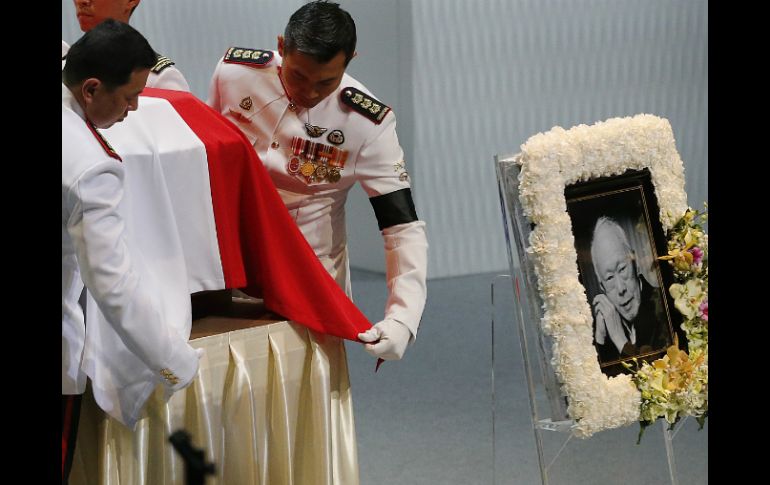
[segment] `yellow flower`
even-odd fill
[[[657,390],[658,391],[665,391],[664,378],[664,374],[660,373],[657,373],[650,377],[649,386],[653,391]]]
[[[677,308],[685,317],[683,328],[687,335],[690,354],[678,348],[675,335],[674,344],[667,348],[664,357],[650,363],[643,363],[641,368],[633,378],[642,397],[639,420],[651,422],[662,416],[670,423],[685,415],[703,416],[708,408],[708,335],[707,320],[695,317],[706,314],[699,312],[699,306],[708,300],[707,263],[707,237],[695,220],[700,218],[705,221],[705,216],[688,209],[669,237],[668,254],[658,259],[670,261],[675,270],[675,275],[679,282],[670,286],[669,291]],[[698,265],[692,266],[697,259]]]
[[[685,250],[688,249],[694,245],[695,241],[697,241],[697,238],[693,236],[692,230],[693,229],[689,228],[685,231],[684,238],[685,246]]]
[[[690,270],[693,262],[693,255],[685,249],[679,248],[674,248],[669,250],[668,255],[659,257],[662,260],[673,260],[674,267],[679,270],[684,272]]]
[[[673,364],[675,365],[680,356],[678,347],[674,345],[672,345],[667,348],[666,355],[672,363]]]

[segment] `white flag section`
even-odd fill
[[[226,288],[218,247],[205,146],[165,99],[141,97],[138,110],[130,113],[125,120],[101,132],[122,158],[125,169],[125,197],[119,209],[125,220],[126,233],[132,258],[142,277],[141,284],[160,297],[161,320],[185,338],[189,338],[191,327],[190,292]],[[86,340],[82,367],[92,381],[94,396],[101,409],[131,428],[140,417],[142,407],[161,379],[157,371],[150,369],[124,345],[89,294],[87,301]]]

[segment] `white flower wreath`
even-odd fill
[[[649,169],[659,206],[659,218],[667,234],[687,208],[683,163],[676,149],[672,130],[668,120],[643,113],[633,117],[615,118],[589,126],[579,125],[568,130],[558,127],[531,137],[521,147],[519,183],[519,197],[524,214],[536,226],[530,234],[527,252],[531,254],[540,292],[544,303],[544,312],[541,322],[543,332],[553,338],[553,365],[568,400],[568,413],[575,421],[572,430],[577,437],[587,437],[601,430],[623,426],[639,421],[641,396],[630,375],[620,375],[609,378],[601,371],[593,342],[592,315],[584,288],[578,280],[577,256],[571,222],[564,193],[565,187],[578,182],[600,177],[623,174],[628,169]]]

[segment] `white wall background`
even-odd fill
[[[669,119],[685,166],[690,205],[699,209],[708,197],[708,3],[704,0],[340,0],[357,21],[359,54],[348,70],[395,110],[413,186],[418,215],[428,223],[431,278],[507,269],[507,264],[493,162],[493,155],[514,153],[530,136],[558,125],[564,127],[645,112]],[[197,96],[206,99],[209,77],[217,60],[229,45],[273,48],[291,13],[305,1],[295,0],[144,0],[130,22],[149,39],[155,49],[176,61]],[[371,209],[361,189],[355,189],[347,206],[352,265],[381,272],[383,266],[382,245]],[[62,38],[71,43],[80,36],[71,0],[62,0]]]

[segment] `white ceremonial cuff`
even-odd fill
[[[156,372],[164,386],[168,388],[169,391],[174,392],[187,387],[196,376],[199,368],[199,360],[197,352],[186,341],[178,347],[167,363],[165,367]]]

